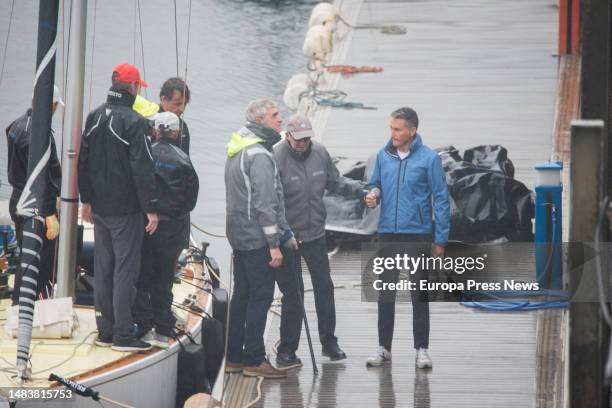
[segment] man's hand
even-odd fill
[[[294,236],[293,236],[287,240],[283,245],[286,248],[291,249],[297,251],[299,248],[298,242]]]
[[[93,224],[92,212],[91,208],[91,204],[87,203],[83,203],[81,209],[81,219],[85,222],[89,222],[87,223]]]
[[[276,268],[280,266],[282,264],[283,258],[281,251],[279,247],[274,247],[276,248],[270,248],[270,252],[271,262],[270,260],[269,264],[271,267]]]
[[[47,240],[55,240],[57,237],[59,233],[59,223],[56,215],[52,213],[52,215],[45,217],[46,232],[46,236]]]
[[[156,231],[158,224],[158,215],[155,213],[148,213],[146,214],[148,221],[148,223],[145,228],[145,231],[151,235]]]
[[[444,258],[445,248],[445,247],[440,245],[432,244],[431,253],[433,258]]]
[[[370,191],[365,197],[365,200],[367,207],[372,208],[376,208],[377,204],[377,196],[374,192]]]

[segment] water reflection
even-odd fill
[[[379,382],[378,393],[379,407],[384,408],[394,408],[397,406],[406,406],[402,401],[397,402],[395,392],[391,365],[387,365],[379,370]],[[430,408],[431,404],[431,397],[428,377],[432,370],[427,370],[419,369],[415,367],[412,408]]]

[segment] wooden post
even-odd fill
[[[570,292],[574,292],[580,283],[581,272],[584,256],[580,243],[593,243],[599,203],[604,194],[605,184],[603,138],[604,122],[600,120],[575,120],[571,124],[570,215],[569,241],[571,245],[568,264]],[[607,346],[607,328],[602,318],[599,303],[574,301],[570,305],[569,394],[570,408],[603,408],[607,403],[607,392],[604,382],[604,369]]]

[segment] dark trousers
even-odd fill
[[[139,213],[117,216],[104,216],[93,213],[94,227],[94,301],[96,313],[96,323],[101,336],[113,336],[113,342],[129,339],[132,335],[133,324],[132,307],[136,292],[135,286],[140,272],[141,254],[141,249],[144,232],[144,219],[143,214]]]
[[[175,322],[171,309],[173,298],[172,290],[178,257],[185,246],[185,236],[189,233],[187,221],[175,221],[163,220],[159,222],[157,230],[153,235],[145,234],[142,249],[141,269],[137,284],[137,294],[133,310],[134,320],[138,327],[140,334],[144,334],[154,327],[157,333],[168,336],[172,334]]]
[[[273,299],[274,291],[274,269],[268,264],[271,260],[268,246],[259,249],[247,251],[234,250],[233,266],[234,284],[230,305],[230,310],[228,334],[228,351],[227,360],[231,362],[242,363],[246,366],[257,366],[264,360],[266,355],[263,337],[269,308]]]
[[[51,281],[52,279],[55,257],[55,248],[57,240],[49,241],[44,233],[42,237],[43,243],[40,254],[40,262],[38,266],[37,289],[37,299],[39,295],[45,298],[51,297],[52,285]],[[19,295],[23,272],[20,264],[16,271],[12,295],[12,305],[17,305],[19,301]],[[25,221],[24,217],[14,216],[13,220],[15,227],[16,236],[19,248],[22,248],[23,226]]]
[[[309,242],[301,243],[300,251],[305,260],[309,270],[313,287],[318,324],[319,337],[322,345],[332,344],[337,342],[335,335],[336,316],[334,294],[334,287],[331,277],[325,236]],[[302,308],[297,293],[298,288],[296,280],[296,273],[299,277],[301,297],[304,298],[304,289],[302,279],[302,270],[301,263],[298,259],[296,272],[296,255],[295,251],[283,248],[283,264],[276,272],[276,281],[282,293],[282,306],[280,332],[281,341],[278,348],[278,352],[295,352],[298,348],[302,326],[303,317]]]
[[[405,247],[396,245],[391,248],[383,248],[383,256],[394,257],[397,253],[406,254],[410,257],[420,257],[423,253],[426,257],[430,255],[431,235],[401,234],[379,234],[381,243],[409,243]],[[414,348],[428,348],[430,326],[429,313],[429,305],[426,291],[415,290],[410,292],[413,310],[413,332]],[[394,328],[396,290],[380,290],[378,301],[378,325],[379,345],[391,350]],[[398,282],[399,276],[399,270],[387,270],[380,275],[382,282]],[[418,289],[420,280],[427,280],[427,271],[422,269],[410,275],[410,281],[415,282]]]

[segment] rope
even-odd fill
[[[250,408],[254,406],[260,400],[262,395],[261,386],[263,382],[264,378],[265,377],[258,377],[257,392],[257,394],[256,398],[251,401],[246,405],[242,408]]]
[[[96,32],[97,10],[97,0],[94,0],[93,19],[92,41],[91,52],[91,69],[90,73],[89,94],[88,111],[91,111],[92,98],[93,82],[94,66],[95,44]]]
[[[2,65],[0,72],[0,86],[1,86],[5,68],[7,50],[10,34],[12,25],[12,21],[14,8],[15,0],[12,0],[9,18],[9,22],[7,31],[7,35],[4,47]]]
[[[359,25],[354,26],[349,23],[344,19],[340,16],[337,18],[343,23],[350,28],[355,29],[378,29],[381,33],[385,34],[389,34],[396,35],[406,34],[407,32],[406,28],[402,26],[392,24],[384,25],[377,25],[373,24]]]
[[[216,234],[209,232],[198,226],[192,222],[191,225],[192,227],[201,232],[209,236],[217,238],[227,238],[227,236],[223,235]]]
[[[141,13],[140,0],[137,0],[138,9],[138,13],[139,29],[140,35],[141,55],[142,61],[143,67],[142,65],[143,75],[145,79],[147,77],[146,72],[146,67],[144,53],[144,46],[143,37],[142,26]],[[148,98],[148,92],[146,87],[145,90],[145,97]]]
[[[368,106],[359,102],[355,102],[345,101],[347,93],[338,89],[321,91],[317,89],[318,81],[322,73],[317,73],[317,79],[313,80],[309,86],[308,90],[299,95],[299,100],[306,97],[314,101],[320,106],[324,106],[348,109],[353,109],[376,110],[376,107]],[[312,71],[311,67],[307,64],[307,68]]]
[[[176,0],[173,1],[174,7],[174,19],[175,39],[175,45],[176,65],[176,75],[178,78],[179,74],[179,66],[178,45],[178,34],[177,13],[177,9]]]
[[[136,24],[134,24],[134,32],[132,38],[134,39],[134,43],[132,46],[132,50],[134,55],[132,59],[132,62],[135,66],[136,64]],[[134,19],[131,21],[136,21],[137,10],[136,7],[136,0],[134,0]]]
[[[185,84],[187,80],[188,64],[189,53],[190,39],[191,24],[192,6],[192,0],[190,0],[189,3],[188,19],[187,36],[186,52],[185,67],[185,74],[184,78]]]
[[[133,35],[133,64],[136,64],[136,43],[137,45],[136,36],[136,32],[137,28],[135,23],[133,27],[134,28]],[[137,17],[137,0],[134,0],[134,16],[133,21],[135,21]]]

